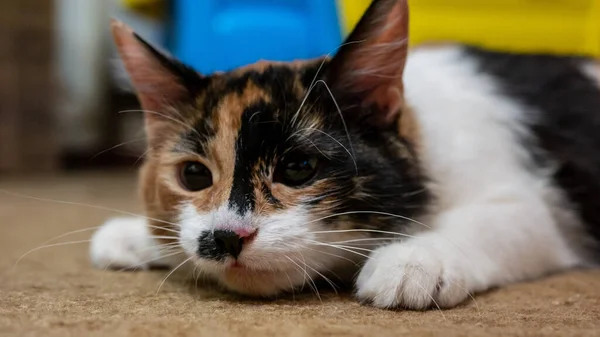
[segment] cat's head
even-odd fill
[[[141,176],[142,189],[148,215],[159,220],[152,223],[167,230],[155,232],[166,236],[177,230],[179,244],[201,271],[218,280],[229,289],[251,295],[270,295],[305,284],[312,278],[343,270],[352,272],[378,242],[372,238],[396,237],[386,232],[401,230],[428,203],[415,149],[418,144],[418,131],[410,111],[404,105],[401,79],[407,52],[408,13],[405,0],[378,0],[373,3],[355,30],[333,58],[289,63],[262,62],[228,72],[204,76],[155,50],[122,24],[112,23],[115,40],[145,112],[148,150]]]

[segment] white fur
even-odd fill
[[[115,218],[108,221],[93,235],[90,247],[90,253],[92,262],[97,268],[106,269],[147,269],[153,266],[161,266],[169,263],[162,258],[156,242],[152,238],[144,218]]]
[[[588,61],[583,63],[581,67],[582,72],[587,76],[593,80],[600,89],[600,60],[595,60],[593,61]]]
[[[238,215],[235,211],[224,205],[209,213],[198,213],[192,204],[184,204],[180,215],[181,233],[180,243],[189,256],[197,256],[198,246],[198,239],[203,231],[218,229],[228,229],[233,230],[237,227],[259,231],[252,243],[246,245],[236,261],[248,268],[246,272],[229,273],[226,269],[233,261],[218,262],[197,257],[193,260],[203,273],[207,274],[219,281],[228,288],[243,293],[257,295],[271,295],[309,283],[312,278],[322,276],[333,267],[346,266],[349,261],[359,260],[356,255],[315,243],[315,239],[326,243],[330,235],[312,233],[320,229],[316,222],[312,222],[302,209],[292,209],[266,216]],[[340,236],[335,234],[336,239]]]
[[[421,130],[421,160],[435,184],[431,187],[440,200],[430,223],[432,231],[425,231],[417,238],[377,249],[364,267],[357,280],[357,294],[359,298],[370,301],[380,307],[402,306],[419,310],[430,306],[450,307],[462,302],[471,293],[488,289],[492,287],[536,277],[561,269],[577,265],[581,262],[561,234],[559,224],[553,216],[553,208],[561,206],[551,203],[559,192],[550,185],[549,172],[531,172],[524,167],[530,158],[519,140],[528,136],[525,123],[536,117],[535,113],[500,95],[492,79],[484,74],[477,72],[474,61],[461,53],[459,48],[446,47],[438,49],[415,50],[409,57],[405,73],[406,100],[414,110]]]

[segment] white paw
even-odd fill
[[[357,292],[356,294],[359,300],[381,308],[402,308],[420,310],[439,307],[444,308],[456,306],[466,299],[469,295],[465,279],[460,270],[456,256],[436,250],[428,246],[409,241],[409,242],[393,244],[375,250],[360,272],[356,282]]]
[[[155,242],[152,238],[144,219],[132,218],[116,218],[108,221],[94,234],[91,241],[90,250],[91,259],[93,263],[97,268],[106,269],[148,269],[160,256]]]

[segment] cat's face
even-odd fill
[[[413,145],[418,142],[408,111],[402,105],[400,76],[406,51],[405,42],[406,22],[403,15],[386,21],[375,21],[367,16],[385,17],[405,12],[404,1],[376,1],[362,24],[376,28],[360,28],[352,35],[366,38],[375,33],[373,42],[344,48],[333,58],[291,63],[260,63],[225,73],[202,76],[153,50],[120,24],[113,25],[116,40],[145,110],[149,149],[140,179],[148,216],[165,221],[153,224],[179,231],[178,243],[201,271],[218,280],[229,289],[252,295],[270,295],[304,285],[312,278],[352,271],[376,244],[385,231],[397,231],[407,224],[404,218],[413,216],[422,210],[427,201]],[[399,58],[395,62],[377,53]],[[365,52],[375,53],[370,59],[365,59]],[[389,29],[397,31],[391,41]],[[401,110],[407,111],[403,118],[397,113]]]

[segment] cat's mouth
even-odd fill
[[[237,260],[234,260],[227,264],[225,268],[225,273],[238,274],[244,273],[247,274],[271,274],[275,273],[275,270],[269,269],[264,269],[254,268]]]

